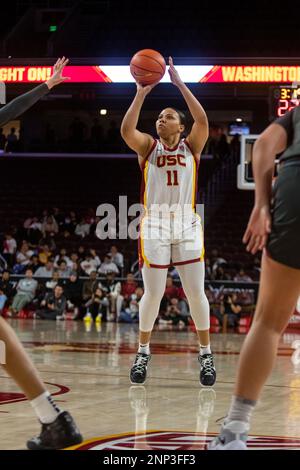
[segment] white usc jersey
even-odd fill
[[[143,162],[142,168],[143,174],[141,192],[141,202],[144,206],[145,211],[140,224],[139,254],[140,268],[145,263],[147,267],[164,269],[168,268],[171,264],[175,266],[203,261],[204,251],[203,231],[200,217],[195,212],[198,164],[187,142],[182,138],[176,147],[171,149],[162,144],[159,140],[155,140],[147,158]]]
[[[167,205],[172,211],[171,207],[178,204],[183,211],[188,205],[194,210],[196,201],[198,164],[188,144],[185,139],[181,139],[176,147],[170,149],[158,140],[155,140],[148,156],[143,163],[143,176],[141,192],[141,202],[147,211],[151,211],[151,207],[158,205]]]

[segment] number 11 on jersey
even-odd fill
[[[172,170],[167,170],[167,185],[170,186],[177,186],[179,185],[178,180],[178,171],[176,170],[170,171]]]

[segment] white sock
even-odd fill
[[[200,346],[200,355],[211,354],[211,351],[210,344],[209,344],[205,346],[201,345]]]
[[[138,353],[140,353],[150,355],[150,343],[145,343],[147,344],[139,344]]]
[[[232,421],[238,421],[246,423],[246,424],[250,422],[251,416],[254,409],[256,405],[256,401],[248,399],[242,398],[244,397],[233,396],[230,408],[224,424],[227,424]]]
[[[46,424],[54,422],[57,417],[62,411],[54,401],[52,398],[50,393],[47,391],[30,401],[31,405],[42,424],[43,423]]]

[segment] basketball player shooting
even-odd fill
[[[121,135],[129,147],[138,154],[138,159],[142,174],[142,201],[145,210],[140,226],[140,236],[139,257],[144,285],[144,294],[139,305],[139,348],[130,375],[131,384],[142,384],[146,381],[147,369],[150,358],[150,340],[153,327],[159,311],[159,306],[165,290],[168,267],[174,265],[178,271],[189,304],[191,315],[195,324],[200,345],[199,359],[200,365],[200,385],[211,386],[215,384],[216,374],[210,344],[209,329],[210,325],[209,304],[204,291],[204,246],[201,220],[195,211],[197,179],[200,155],[208,136],[208,122],[206,114],[201,105],[181,79],[170,56],[168,70],[172,83],[178,88],[186,102],[194,121],[191,131],[185,139],[181,137],[185,129],[183,113],[172,107],[167,107],[160,112],[156,122],[156,129],[159,139],[154,139],[151,135],[138,131],[137,125],[141,109],[145,99],[156,84],[142,86],[138,83],[135,97],[122,122]],[[164,211],[156,209],[164,206]]]
[[[39,376],[38,372],[12,329],[6,321],[0,316],[0,340],[5,344],[5,349],[6,363],[2,366],[8,374],[12,377],[22,390],[30,402],[42,426],[40,435],[29,440],[27,443],[28,448],[33,450],[38,449],[58,449],[81,443],[82,437],[71,415],[66,411],[62,411],[53,400]],[[6,105],[0,111],[0,126],[15,118],[28,109],[40,99],[48,93],[51,88],[69,79],[62,75],[63,70],[68,61],[65,57],[58,59],[54,66],[52,76],[44,83],[39,85],[32,90],[16,98]]]

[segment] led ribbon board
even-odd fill
[[[191,83],[291,83],[300,81],[300,66],[272,65],[175,65],[184,83]],[[71,65],[65,67],[64,75],[71,77],[70,83],[134,83],[134,80],[130,73],[129,66],[119,65]],[[41,82],[46,80],[51,76],[52,70],[52,66],[37,65],[39,66],[0,66],[0,81],[7,83],[28,83]],[[170,78],[167,72],[160,82],[165,83],[170,83]]]

